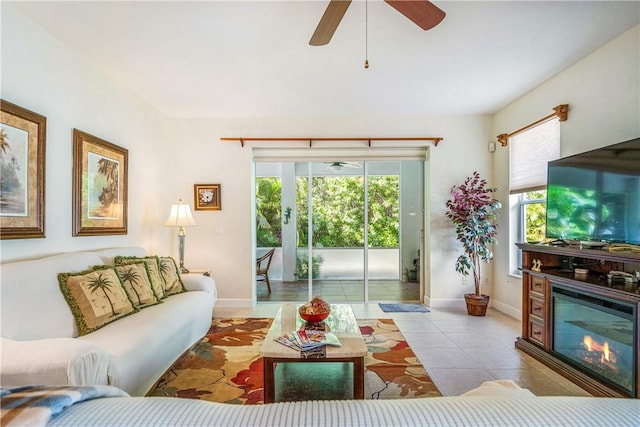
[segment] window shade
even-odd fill
[[[547,163],[560,157],[560,122],[557,116],[549,120],[509,138],[510,156],[510,194],[545,189],[547,182]]]

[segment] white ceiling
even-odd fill
[[[353,1],[330,43],[322,47],[309,47],[309,40],[328,2],[324,1],[235,1],[13,2],[1,1],[17,9],[111,76],[170,117],[378,116],[449,114],[491,114],[640,22],[640,1],[549,1],[433,1],[448,14],[441,25],[425,32],[381,0]],[[364,68],[366,46],[365,13],[368,8],[368,69]]]

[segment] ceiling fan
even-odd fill
[[[343,167],[350,168],[359,169],[363,168],[361,164],[357,162],[343,162],[338,161],[334,162],[324,162],[327,163],[327,169],[333,172],[337,172],[341,171]]]
[[[447,14],[428,0],[385,0],[386,3],[393,7],[424,30],[428,30],[439,24]],[[328,44],[347,10],[352,0],[331,0],[312,36],[309,44],[313,46],[320,46]]]

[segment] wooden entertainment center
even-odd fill
[[[522,250],[522,336],[516,339],[516,347],[525,352],[596,396],[625,397],[640,397],[639,351],[640,339],[640,291],[637,280],[608,280],[608,273],[613,270],[627,272],[633,274],[640,269],[640,253],[631,251],[611,252],[604,248],[575,245],[557,246],[546,244],[531,244],[524,243],[516,245]],[[564,360],[554,349],[554,301],[555,289],[571,295],[586,295],[585,300],[604,301],[603,305],[624,306],[628,312],[624,315],[630,319],[627,323],[633,325],[633,333],[629,333],[632,344],[635,349],[630,371],[630,387],[619,387],[615,384],[591,374],[570,361]],[[589,273],[575,274],[576,267],[583,267]]]

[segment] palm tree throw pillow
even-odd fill
[[[186,292],[186,290],[180,276],[175,260],[171,257],[159,257],[160,261],[160,272],[165,284],[165,295],[168,296],[184,292]]]
[[[114,259],[114,265],[117,266],[125,265],[142,261],[146,263],[148,273],[152,288],[156,296],[160,300],[166,298],[165,291],[165,284],[160,272],[160,262],[159,257],[155,256],[138,257],[132,256],[116,256]]]
[[[127,294],[114,268],[110,266],[97,266],[90,270],[78,273],[58,273],[58,279],[61,290],[76,320],[80,335],[86,335],[116,320],[138,311]]]
[[[140,261],[129,264],[116,266],[115,269],[129,297],[136,307],[142,308],[160,303],[161,301],[155,294],[152,288],[145,261]]]

